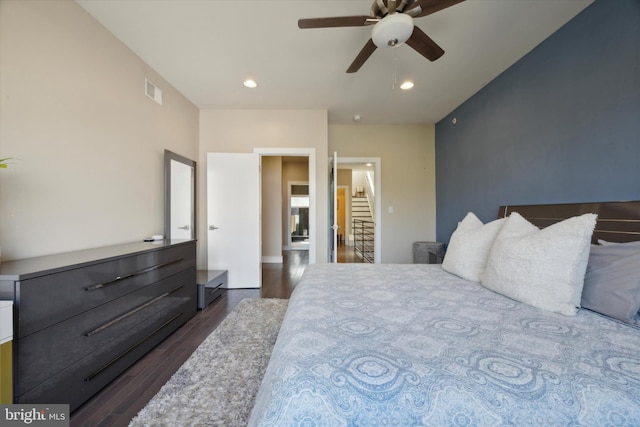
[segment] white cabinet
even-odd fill
[[[0,404],[9,404],[13,403],[12,383],[13,379],[12,371],[13,371],[12,359],[13,319],[13,302],[2,300],[0,303]]]
[[[4,344],[4,343],[12,340],[13,336],[13,301],[0,301],[0,344]]]

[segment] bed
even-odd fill
[[[443,265],[332,264],[308,266],[293,294],[250,418],[250,426],[338,426],[415,425],[448,426],[613,425],[640,426],[640,325],[626,320],[581,308],[568,315],[524,303],[445,270]],[[500,217],[524,216],[548,228],[570,216],[593,212],[600,215],[594,230],[589,231],[587,277],[592,274],[596,264],[594,244],[600,239],[604,252],[626,250],[635,243],[607,244],[640,240],[640,202],[553,206],[501,207]],[[494,250],[506,225],[505,221],[491,245]],[[489,252],[483,274],[490,270],[493,252]],[[623,276],[623,282],[638,285],[640,279]],[[638,297],[640,287],[631,289]],[[525,282],[528,276],[516,276]]]

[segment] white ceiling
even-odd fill
[[[590,4],[594,0],[469,0],[428,16],[415,19],[415,23],[445,50],[444,56],[432,63],[405,45],[394,48],[378,49],[356,74],[344,73],[369,38],[371,27],[334,28],[301,30],[296,26],[299,18],[369,14],[371,0],[77,0],[76,1],[200,109],[327,109],[331,124],[351,123],[354,115],[362,115],[361,123],[380,124],[436,123]],[[416,83],[411,91],[393,90],[394,74],[398,82],[409,78]],[[256,80],[259,86],[251,91],[241,84],[247,77]]]

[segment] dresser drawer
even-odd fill
[[[17,349],[20,362],[18,368],[16,393],[20,395],[59,372],[102,348],[110,348],[117,353],[123,349],[118,347],[118,343],[131,340],[131,336],[143,324],[152,324],[158,316],[163,317],[163,313],[171,312],[174,306],[179,306],[186,298],[190,298],[195,312],[194,288],[195,278],[195,269],[189,269],[133,292],[125,298],[117,299],[71,318],[19,340]]]
[[[16,403],[65,403],[70,405],[70,410],[73,411],[89,398],[109,383],[140,358],[161,342],[195,314],[195,304],[192,298],[178,298],[165,305],[163,309],[141,317],[138,326],[125,337],[121,337],[112,343],[112,347],[98,350],[22,394],[16,394]]]
[[[21,338],[125,295],[143,288],[190,267],[195,267],[195,245],[180,245],[154,251],[150,251],[92,265],[39,277],[18,282],[16,298],[20,301],[18,314],[19,318],[18,337]]]

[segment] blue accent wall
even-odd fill
[[[447,243],[457,224],[470,210],[485,222],[496,218],[500,205],[640,200],[640,0],[596,0],[595,2],[436,125],[436,165],[437,239]]]

